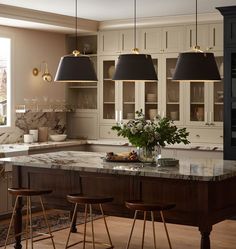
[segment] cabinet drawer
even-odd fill
[[[118,138],[117,133],[118,132],[114,131],[111,129],[112,125],[103,125],[101,126],[100,127],[100,138]]]
[[[208,128],[210,129],[187,129],[187,130],[190,134],[189,133],[189,138],[190,142],[199,143],[203,142],[206,143],[219,143],[223,144],[223,129],[214,129]]]

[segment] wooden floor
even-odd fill
[[[197,228],[177,225],[167,224],[169,231],[173,249],[196,249],[200,248],[200,235]],[[213,232],[211,234],[211,249],[236,249],[236,221],[228,220],[214,226]],[[132,219],[112,217],[107,217],[107,220],[111,235],[114,246],[117,249],[125,249],[131,226]],[[165,249],[169,248],[165,235],[162,223],[156,223],[156,229],[157,249]],[[137,221],[133,237],[131,243],[130,249],[136,249],[141,248],[142,226],[142,221]],[[54,233],[55,238],[56,249],[64,249],[66,239],[68,232],[68,228]],[[102,219],[99,219],[94,222],[96,235],[95,238],[104,239],[107,243],[107,238],[104,232],[104,224]],[[153,241],[151,223],[147,223],[144,248],[153,248]],[[34,244],[34,249],[47,249],[52,248],[50,240],[45,240]],[[82,236],[78,233],[73,235],[72,233],[71,242],[77,241]],[[91,239],[90,226],[89,224],[87,232]],[[84,225],[79,225],[77,230],[81,231]],[[71,248],[82,248],[82,245],[77,245]],[[85,248],[92,248],[92,246],[88,244]],[[12,245],[7,247],[8,249],[14,247]],[[25,248],[24,241],[23,243],[23,248]],[[102,248],[99,246],[95,248]]]

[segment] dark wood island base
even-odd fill
[[[133,218],[133,213],[125,207],[125,200],[142,200],[146,202],[174,203],[176,207],[165,213],[166,222],[198,227],[201,235],[201,243],[199,242],[201,249],[210,249],[210,235],[213,225],[226,219],[236,215],[236,161],[226,161],[219,159],[180,159],[177,167],[158,167],[147,165],[140,163],[112,163],[103,161],[104,153],[76,151],[60,151],[60,152],[37,154],[29,156],[23,156],[0,159],[0,165],[13,165],[13,187],[21,187],[47,189],[52,189],[53,193],[45,197],[47,206],[53,208],[73,210],[73,205],[67,202],[66,196],[71,193],[79,193],[94,196],[112,196],[114,201],[104,205],[104,212],[109,215],[113,216],[128,217]],[[21,231],[22,223],[22,209],[24,204],[22,200],[17,208],[15,219],[15,230],[16,234]],[[15,240],[15,249],[21,249],[21,237],[17,236]],[[71,229],[75,232],[75,228]]]

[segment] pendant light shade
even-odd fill
[[[197,41],[198,36],[197,35],[197,0],[196,1],[195,23],[196,31],[196,41],[195,45],[190,52],[180,53],[178,58],[176,67],[173,76],[172,80],[181,81],[194,81],[199,82],[199,81],[203,82],[208,81],[221,81],[220,76],[218,68],[213,53],[201,51],[200,46],[198,46]]]
[[[151,56],[150,55],[142,54],[124,54],[119,56],[117,66],[116,64],[116,69],[113,78],[113,80],[130,81],[140,80],[151,81],[156,81],[157,79],[157,75],[154,68]]]
[[[157,74],[156,74],[151,55],[141,54],[140,55],[137,47],[136,49],[136,0],[134,0],[134,47],[131,54],[124,54],[119,56],[115,71],[113,78],[113,80],[122,81],[133,81],[137,80],[142,81],[156,81],[157,79]]]
[[[220,81],[221,79],[213,53],[195,52],[186,52],[184,53],[180,53],[178,59],[174,74],[172,80],[181,81]]]
[[[78,44],[77,26],[77,10],[78,0],[75,0],[75,49],[72,53],[72,54],[61,57],[56,74],[55,79],[56,82],[94,82],[98,81],[93,65],[89,57],[84,55],[81,55],[79,51],[76,48]]]
[[[92,82],[97,81],[97,77],[92,63],[89,57],[88,56],[84,56],[82,55],[76,56],[72,54],[73,55],[69,55],[62,57],[61,57],[55,78],[55,81],[60,82]]]

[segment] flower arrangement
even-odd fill
[[[166,117],[162,118],[158,116],[153,120],[146,120],[142,110],[136,112],[136,119],[130,120],[126,123],[119,123],[112,127],[112,130],[116,130],[118,136],[127,137],[131,144],[137,147],[147,147],[152,148],[159,144],[160,146],[164,146],[167,144],[183,143],[186,144],[190,143],[187,138],[189,134],[186,130],[186,128],[178,128],[171,120]]]

